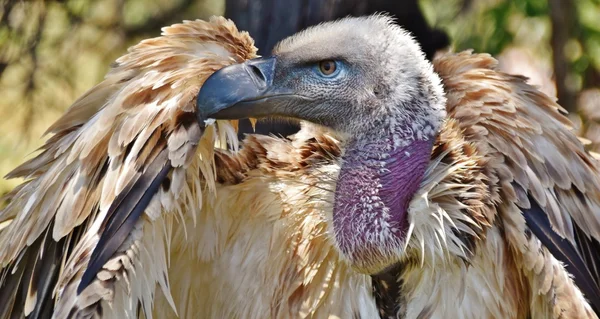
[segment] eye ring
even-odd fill
[[[319,62],[318,67],[319,71],[323,76],[328,77],[335,75],[338,68],[336,62],[332,60],[324,60]]]

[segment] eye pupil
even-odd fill
[[[319,66],[320,72],[325,75],[329,75],[333,74],[336,70],[336,63],[333,61],[330,60],[320,61]]]

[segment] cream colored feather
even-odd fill
[[[213,146],[218,140],[235,139],[234,130],[221,125],[218,133],[210,126],[203,135],[195,119],[195,96],[204,80],[218,68],[254,57],[256,50],[250,37],[245,33],[238,32],[232,22],[222,18],[214,18],[209,21],[190,21],[164,28],[162,37],[145,40],[130,49],[129,53],[118,59],[104,81],[83,95],[48,131],[53,135],[42,148],[38,156],[14,170],[8,177],[24,177],[28,180],[10,195],[11,202],[0,214],[0,220],[12,219],[9,226],[0,233],[0,265],[4,268],[2,280],[6,288],[11,284],[30,286],[28,296],[20,297],[18,291],[6,292],[4,315],[39,315],[38,311],[51,311],[56,318],[106,312],[109,308],[101,303],[113,303],[115,297],[124,298],[113,311],[119,316],[137,313],[138,299],[146,313],[150,314],[157,284],[169,295],[166,254],[172,233],[161,224],[182,218],[183,213],[197,215],[197,203],[205,187],[214,192]],[[163,148],[172,168],[168,185],[164,184],[122,245],[97,275],[96,279],[80,295],[75,291],[108,218],[107,213],[118,195],[155,161],[160,160]],[[44,248],[35,241],[47,232],[62,251],[57,260],[44,260],[53,273],[45,274],[28,266],[37,259],[43,260]],[[42,308],[42,302],[55,306],[54,310],[33,309],[35,304]],[[46,289],[43,296],[38,296],[36,289]],[[20,262],[24,253],[30,262]],[[10,273],[25,273],[20,279]],[[25,305],[14,304],[24,298]]]

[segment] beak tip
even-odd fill
[[[233,87],[235,80],[230,78],[229,74],[222,74],[222,71],[228,71],[224,68],[212,74],[204,83],[200,89],[197,97],[196,106],[196,110],[199,121],[204,121],[212,114],[216,113],[222,109],[227,107],[236,102],[237,102],[235,97],[232,93],[236,89]]]

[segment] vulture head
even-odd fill
[[[380,272],[400,261],[406,244],[409,226],[408,205],[418,189],[430,159],[433,143],[446,115],[444,94],[441,82],[415,40],[388,17],[380,16],[349,18],[316,26],[284,40],[276,46],[272,55],[223,68],[208,78],[200,91],[197,102],[199,120],[280,117],[307,121],[330,128],[343,138],[343,153],[341,166],[335,189],[331,224],[334,241],[342,254],[356,270],[372,274]]]

